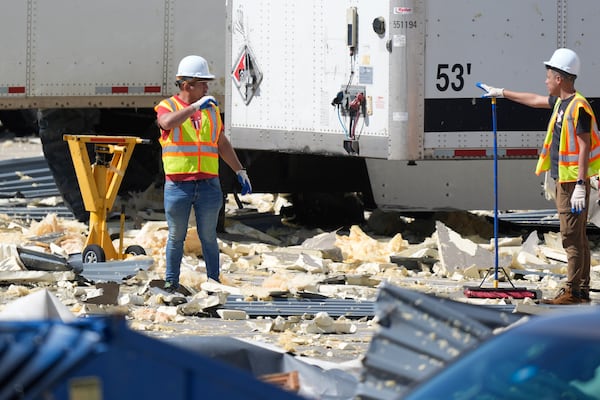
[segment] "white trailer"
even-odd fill
[[[2,55],[0,59],[0,109],[29,108],[96,108],[115,107],[120,108],[153,107],[156,102],[175,93],[174,77],[178,61],[187,54],[203,54],[218,78],[211,86],[212,93],[222,101],[224,90],[224,38],[225,7],[222,1],[172,0],[103,1],[81,0],[24,0],[20,1],[0,0],[0,40]]]
[[[600,59],[594,43],[600,32],[600,4],[596,1],[494,0],[311,0],[300,2],[290,0],[228,0],[227,62],[232,76],[226,81],[227,129],[236,147],[364,158],[375,201],[379,207],[394,209],[490,209],[494,206],[494,140],[490,99],[481,99],[482,91],[475,86],[478,81],[519,90],[544,93],[544,65],[557,47],[570,47],[580,55],[583,67],[576,86],[593,102],[600,94],[600,82],[596,77]],[[553,207],[543,195],[543,177],[534,176],[534,167],[551,112],[529,109],[500,98],[498,102],[498,203],[501,209],[532,209]],[[359,93],[366,97],[353,114],[351,103]]]
[[[217,78],[211,85],[211,92],[222,104],[224,97],[225,79],[225,3],[221,1],[199,0],[105,0],[101,1],[83,0],[0,0],[0,52],[0,120],[5,123],[18,117],[22,110],[35,110],[39,117],[39,132],[47,160],[65,200],[79,219],[87,219],[67,145],[62,134],[98,133],[116,135],[128,134],[149,138],[158,138],[153,107],[158,101],[175,93],[175,74],[179,59],[190,54],[203,54]],[[160,177],[160,147],[156,141],[152,146],[137,146],[121,187],[121,193],[142,190]]]
[[[39,127],[45,153],[65,200],[77,211],[83,208],[63,133],[133,134],[153,138],[158,134],[152,106],[175,91],[174,76],[178,61],[186,54],[203,54],[217,78],[210,88],[225,112],[226,131],[248,169],[256,192],[369,192],[379,207],[398,209],[490,209],[493,205],[493,161],[490,103],[475,86],[476,81],[543,93],[543,65],[556,47],[567,46],[578,52],[584,65],[576,86],[593,101],[600,93],[594,71],[600,60],[593,43],[599,32],[600,3],[593,0],[451,0],[230,0],[222,1],[164,0],[98,1],[84,0],[0,0],[4,12],[0,14],[0,110],[40,109]],[[542,179],[532,173],[549,114],[498,100],[499,205],[503,209],[531,209],[551,207],[542,194]],[[160,146],[137,147],[122,185],[122,191],[141,190],[160,175]],[[235,179],[222,168],[225,190],[235,190]],[[351,104],[361,92],[365,100]]]

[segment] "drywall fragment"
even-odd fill
[[[355,333],[357,329],[356,325],[343,316],[334,321],[326,312],[321,312],[316,314],[315,318],[311,320],[304,320],[300,325],[301,332],[308,334],[348,334]]]
[[[227,233],[234,234],[238,234],[253,238],[265,243],[276,245],[280,245],[281,241],[256,229],[243,224],[238,222],[234,222],[236,223],[228,224],[226,222],[225,230]]]
[[[89,304],[85,303],[87,304],[82,304],[77,315],[80,316],[105,315],[127,315],[129,311],[128,306],[101,305],[95,304]]]
[[[470,266],[476,266],[481,269],[491,268],[495,266],[494,253],[483,248],[470,240],[463,238],[457,233],[438,221],[436,221],[438,248],[442,269],[451,274],[457,271],[461,271]],[[498,266],[506,269],[512,263],[512,257],[500,256]]]
[[[339,262],[343,261],[343,257],[342,252],[340,248],[336,246],[336,232],[326,232],[317,235],[311,238],[305,240],[300,246],[304,249],[310,249],[319,250],[321,253],[323,258],[327,258]]]
[[[0,271],[21,271],[25,269],[21,262],[19,257],[16,254],[15,256],[11,256],[3,259],[0,262]]]
[[[116,305],[118,302],[119,288],[119,284],[112,282],[98,282],[95,289],[88,292],[85,302],[92,304],[105,304]]]
[[[68,308],[61,303],[60,300],[46,289],[42,289],[7,304],[0,314],[0,320],[8,321],[6,320],[14,321],[56,319],[66,322],[74,321],[75,317]]]
[[[498,238],[498,248],[507,247],[519,247],[523,244],[522,239],[519,235],[518,237],[502,237]],[[491,237],[489,244],[480,244],[483,248],[490,251],[494,251],[495,245],[495,239]]]
[[[202,290],[209,292],[225,292],[234,295],[241,295],[241,290],[236,287],[224,285],[215,281],[211,279],[206,282],[202,283],[201,286]]]
[[[340,285],[328,284],[326,285],[319,285],[318,290],[319,293],[330,298],[337,298],[348,299],[365,300],[375,298],[378,290],[376,287],[372,287],[349,285]]]
[[[552,260],[559,261],[565,263],[567,263],[567,257],[566,252],[562,249],[557,249],[553,247],[549,247],[544,245],[540,245],[540,250],[542,255],[548,259],[549,261]]]
[[[380,263],[368,262],[364,263],[357,267],[355,271],[357,274],[374,275],[384,272],[387,268],[395,268],[398,266],[394,263]]]
[[[174,317],[178,315],[177,308],[176,306],[159,306],[157,309],[157,313],[161,313],[169,316],[174,318]]]
[[[346,276],[346,281],[348,285],[362,286],[375,287],[381,283],[381,279],[371,276],[367,274],[350,274]]]
[[[540,315],[554,313],[556,312],[556,309],[541,307],[538,305],[529,303],[521,302],[517,302],[514,309],[513,308],[513,313],[525,314],[532,315]]]
[[[253,330],[251,331],[256,331],[262,333],[269,333],[271,330],[274,324],[272,319],[253,319],[247,321],[248,326]]]
[[[118,299],[118,304],[121,305],[127,305],[142,306],[145,304],[144,297],[138,295],[132,294],[123,294],[125,295],[121,295]]]
[[[271,328],[272,332],[283,332],[287,330],[293,329],[293,327],[297,324],[300,319],[299,317],[293,316],[288,317],[287,319],[281,316],[277,316],[273,321],[273,324]]]
[[[298,257],[298,253],[283,252],[278,250],[276,251],[266,252],[261,254],[261,261],[260,268],[269,270],[274,271],[287,268],[287,266],[294,264]]]
[[[0,271],[0,282],[27,282],[31,283],[40,282],[56,282],[64,280],[75,280],[75,275],[72,271],[58,272],[36,271]]]
[[[539,239],[537,235],[537,231],[533,231],[527,238],[523,244],[520,251],[517,256],[516,261],[519,266],[529,266],[533,265],[536,266],[548,264],[548,260],[545,258],[540,250],[539,243]]]
[[[334,319],[333,318],[329,316],[327,312],[318,312],[315,316],[313,320],[316,325],[322,328],[327,328],[333,325],[334,321]]]
[[[291,270],[296,270],[311,273],[325,273],[326,271],[323,265],[323,259],[315,257],[307,254],[301,253],[297,257],[293,263],[286,266],[286,269]]]
[[[156,309],[154,308],[149,307],[146,307],[142,308],[137,308],[132,310],[130,315],[136,320],[149,321],[153,321],[155,318],[156,313]]]
[[[283,269],[314,273],[327,272],[322,258],[320,252],[316,251],[311,251],[305,252],[298,249],[292,251],[281,249],[276,249],[278,250],[261,254],[262,261],[260,267],[275,271],[273,270]]]
[[[245,320],[249,317],[245,311],[241,310],[222,309],[218,309],[217,312],[221,319],[228,320]]]
[[[475,279],[480,279],[481,277],[478,266],[469,266],[462,271],[462,275],[466,278]]]
[[[17,250],[17,246],[16,244],[4,243],[0,243],[0,260],[3,260],[7,258],[14,257],[18,255]]]
[[[563,250],[562,241],[562,237],[560,233],[561,232],[545,232],[543,235],[544,241],[544,245],[550,248],[552,248],[558,250]]]
[[[256,254],[250,255],[244,255],[238,257],[235,263],[237,267],[243,270],[249,270],[253,269],[257,267],[261,264],[262,259],[260,255]]]
[[[210,309],[217,307],[226,303],[227,299],[227,293],[223,292],[219,292],[211,295],[207,295],[206,292],[200,292],[193,297],[190,301],[184,304],[178,305],[178,310],[181,315],[185,315],[189,316],[203,313]]]
[[[357,326],[349,320],[343,316],[340,316],[333,324],[333,331],[338,334],[352,334],[356,333],[357,330]]]

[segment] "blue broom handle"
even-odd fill
[[[494,164],[494,245],[495,253],[494,276],[494,287],[498,287],[498,274],[499,260],[498,237],[498,167],[497,144],[497,128],[496,105],[496,97],[491,97],[492,111],[493,138],[494,140],[493,146]]]

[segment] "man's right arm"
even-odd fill
[[[550,105],[547,94],[546,96],[533,93],[524,92],[520,92],[504,89],[503,92],[504,98],[535,108],[544,108],[549,109]]]
[[[503,97],[521,104],[536,108],[551,108],[549,101],[549,96],[539,95],[534,93],[514,91],[502,88],[493,87],[484,83],[478,82],[477,86],[486,92],[482,97],[493,98],[501,98]]]

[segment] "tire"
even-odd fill
[[[133,256],[140,255],[146,255],[145,249],[141,246],[137,245],[129,245],[125,250],[125,254],[128,255],[135,255]]]
[[[82,254],[82,259],[83,263],[94,263],[105,262],[106,258],[104,250],[98,245],[87,245]]]

